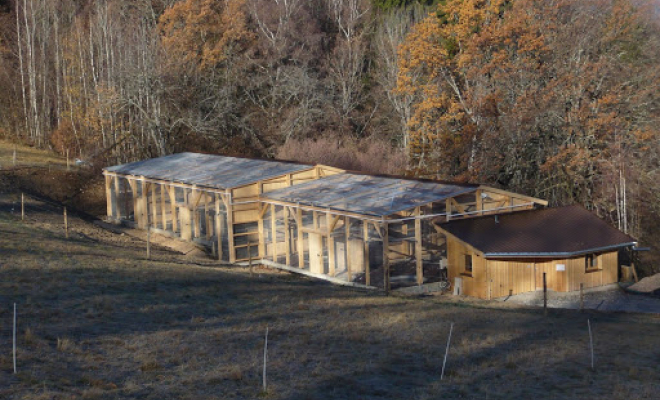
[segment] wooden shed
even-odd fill
[[[156,232],[199,243],[215,250],[219,259],[230,262],[248,260],[248,243],[257,242],[261,224],[259,194],[342,172],[338,169],[325,166],[191,153],[181,153],[107,168],[104,172],[106,182],[107,210],[108,218],[144,229],[149,226]],[[258,258],[256,245],[251,256]]]
[[[460,282],[463,294],[488,299],[543,289],[543,275],[545,272],[548,289],[560,292],[580,290],[580,284],[587,288],[619,282],[620,272],[618,250],[637,245],[634,239],[614,228],[581,206],[567,206],[450,221],[436,220],[436,230],[447,236],[448,276],[451,283]]]

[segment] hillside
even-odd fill
[[[657,316],[552,310],[546,318],[539,310],[473,300],[455,300],[448,296],[413,298],[386,297],[381,294],[331,286],[297,276],[259,269],[252,276],[246,268],[219,266],[209,260],[197,260],[157,248],[151,261],[145,258],[144,243],[129,236],[111,233],[73,216],[69,218],[70,239],[64,238],[61,209],[32,199],[26,206],[27,221],[21,223],[18,193],[6,191],[0,197],[0,350],[0,397],[10,399],[130,399],[212,399],[216,398],[329,399],[534,398],[592,398],[599,395],[617,399],[654,398],[659,389],[660,321]],[[13,302],[18,306],[18,374],[12,375],[11,334]],[[268,390],[261,391],[263,344],[268,327]],[[444,380],[439,379],[450,324],[454,324]],[[588,318],[594,331],[595,369],[590,369]]]

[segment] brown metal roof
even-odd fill
[[[507,214],[494,215],[436,223],[440,228],[483,253],[485,257],[493,258],[522,257],[538,257],[542,258],[578,256],[578,255],[636,245],[635,239],[614,228],[589,211],[580,206],[567,206],[535,210],[523,211]]]

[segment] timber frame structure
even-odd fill
[[[248,254],[249,245],[258,241],[260,221],[259,212],[259,197],[261,193],[279,189],[343,171],[332,167],[310,165],[188,153],[182,153],[169,156],[112,167],[104,169],[107,203],[107,214],[109,220],[144,229],[148,226],[155,232],[197,243],[211,249],[218,259],[232,263],[259,256],[251,249],[252,254]]]
[[[413,286],[438,281],[447,267],[447,237],[435,229],[433,223],[544,207],[548,204],[542,200],[485,186],[352,173],[328,166],[184,153],[107,168],[105,172],[108,220],[197,243],[209,249],[219,260],[231,263],[257,259],[268,265],[351,285],[363,285],[382,288]]]

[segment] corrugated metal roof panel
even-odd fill
[[[106,168],[106,171],[127,175],[144,176],[149,178],[223,189],[229,189],[280,176],[313,168],[313,166],[286,162],[191,153],[180,153],[172,155],[120,165]]]
[[[345,173],[328,177],[263,194],[263,198],[292,203],[299,203],[305,205],[375,216],[385,216],[464,193],[475,191],[477,187],[473,185],[460,185],[374,176]]]

